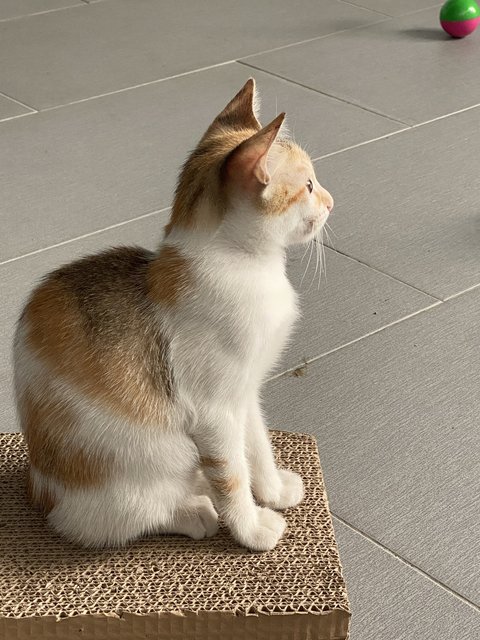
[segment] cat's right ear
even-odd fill
[[[225,174],[231,180],[248,191],[256,190],[259,185],[263,187],[269,184],[271,178],[268,168],[268,157],[270,150],[278,135],[285,118],[284,112],[277,116],[274,120],[265,127],[243,142],[233,151],[227,159],[224,168]]]
[[[249,128],[257,130],[261,130],[261,126],[256,116],[256,95],[255,80],[250,77],[243,87],[227,105],[215,119],[211,127],[218,125],[230,128],[239,129]]]

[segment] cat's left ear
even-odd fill
[[[242,184],[246,188],[258,185],[266,186],[270,181],[271,178],[267,166],[268,154],[277,137],[285,117],[286,113],[280,113],[272,122],[252,136],[243,142],[233,151],[226,164],[227,173],[231,179]]]
[[[256,94],[255,80],[250,78],[242,88],[215,119],[211,126],[220,125],[235,128],[252,128],[260,131],[261,126],[256,116],[256,103],[257,99]]]

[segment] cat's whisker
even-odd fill
[[[328,241],[332,246],[333,249],[334,247],[334,243],[328,231],[330,231],[336,239],[337,237],[337,235],[330,225],[329,226],[328,222],[325,222],[325,230],[327,237]]]
[[[315,238],[311,240],[312,246],[312,250],[313,252],[313,247],[315,247],[316,255],[316,261],[315,270],[310,283],[306,291],[308,293],[310,290],[312,285],[315,280],[316,274],[318,270],[319,262],[319,261],[318,247]]]
[[[303,282],[303,281],[308,270],[308,269],[312,255],[313,249],[313,245],[314,241],[313,240],[309,242],[310,246],[310,251],[309,258],[307,263],[306,268],[302,277],[300,284],[301,287]]]
[[[322,228],[320,241],[321,245],[322,257],[322,264],[325,277],[325,282],[327,285],[327,272],[326,263],[325,246],[323,240],[323,228]],[[319,280],[319,289],[320,287],[320,278]]]
[[[322,231],[322,235],[324,230],[327,241],[332,247],[333,249],[333,243],[329,234],[326,228],[323,230]],[[322,240],[323,242],[323,237]]]
[[[337,235],[333,229],[328,222],[325,222],[326,227],[330,230],[335,237],[337,236]]]
[[[309,242],[306,246],[304,253],[301,259],[301,263],[303,263],[303,261],[307,252],[309,248]]]
[[[321,260],[321,256],[319,251],[318,242],[315,241],[316,253],[316,258],[317,258],[314,276],[313,275],[312,284],[313,284],[315,280],[318,268],[320,265],[319,274],[319,279],[321,276],[322,264]]]

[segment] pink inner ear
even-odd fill
[[[267,185],[270,181],[270,176],[267,167],[268,153],[276,138],[285,117],[285,113],[282,113],[263,129],[239,145],[228,162],[227,169],[229,176],[246,189],[253,189],[259,185]]]
[[[270,176],[268,172],[267,167],[268,152],[262,155],[258,160],[254,166],[253,172],[259,183],[266,185],[270,182]]]

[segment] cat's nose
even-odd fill
[[[323,199],[323,201],[325,205],[329,212],[331,212],[333,208],[334,204],[334,201],[331,195],[328,191],[324,190]]]

